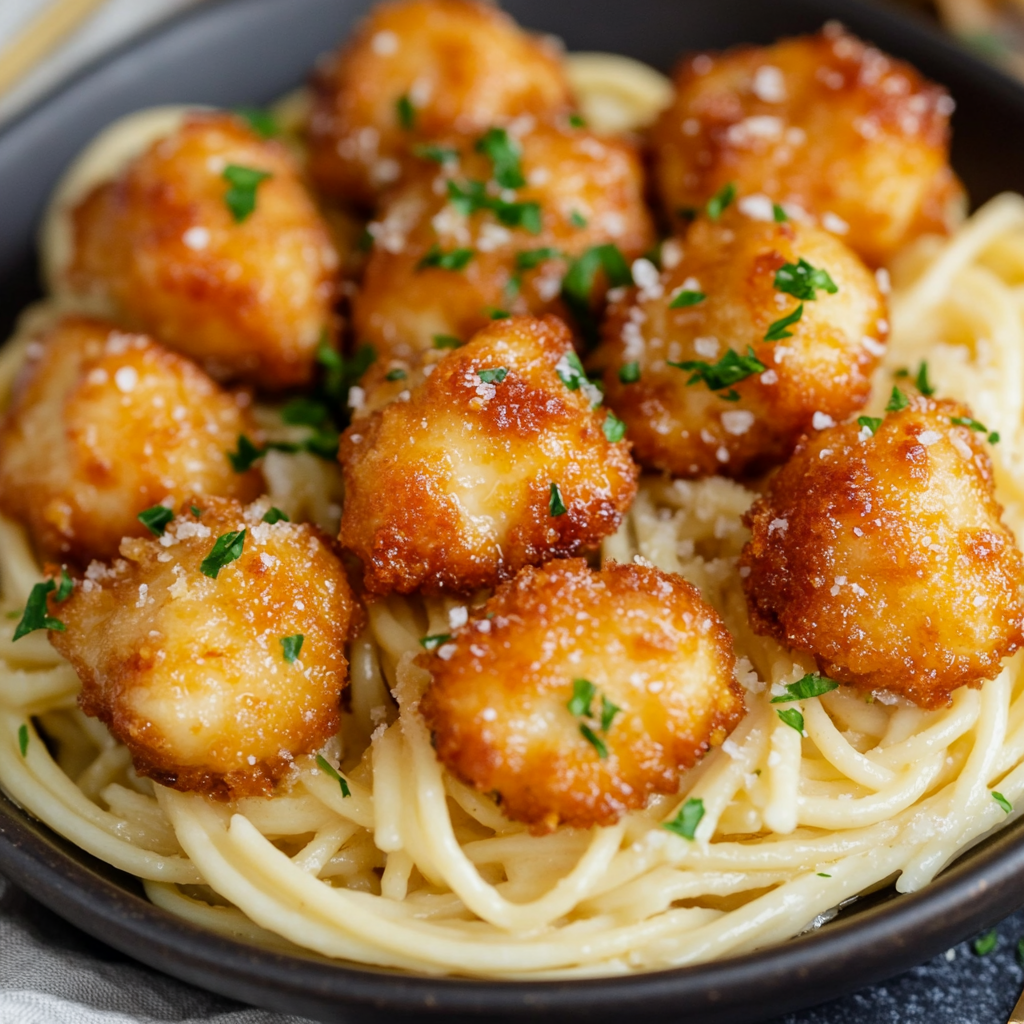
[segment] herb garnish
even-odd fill
[[[571,262],[562,282],[562,297],[572,312],[583,335],[590,342],[596,340],[597,324],[591,309],[592,293],[597,272],[603,269],[610,288],[633,284],[632,273],[624,256],[614,243],[607,243],[589,248],[580,256]]]
[[[777,203],[773,203],[773,218],[776,223],[785,223],[790,219],[782,206]]]
[[[444,147],[431,143],[413,145],[412,151],[416,156],[442,164],[455,163],[459,158],[459,151],[454,148]]]
[[[796,709],[777,710],[778,717],[787,725],[794,729],[802,735],[804,730],[804,718],[800,711]]]
[[[263,516],[261,521],[269,525],[273,525],[279,522],[290,522],[288,515],[275,506],[272,506]]]
[[[1006,814],[1010,814],[1012,812],[1013,808],[1012,804],[1000,793],[996,791],[992,791],[991,794],[996,803],[997,803]]]
[[[706,203],[706,213],[711,220],[717,221],[725,210],[733,201],[736,195],[736,185],[732,182],[728,182]]]
[[[581,723],[578,728],[581,734],[594,748],[601,760],[608,758],[608,750],[606,745],[602,739],[598,737],[591,727],[585,723]]]
[[[22,723],[18,730],[18,741],[20,754],[23,759],[26,756],[30,738],[27,723]]]
[[[507,310],[494,307],[487,307],[486,312],[491,320],[499,320],[511,318],[511,313]]]
[[[954,425],[966,427],[973,431],[986,433],[989,443],[994,444],[999,442],[1001,436],[997,431],[989,432],[986,426],[973,418],[967,417],[953,416],[949,421]]]
[[[830,878],[833,877],[829,874],[822,872],[817,872],[817,876],[820,877],[826,878]]]
[[[538,202],[508,202],[498,197],[489,195],[484,182],[470,180],[464,186],[450,179],[447,184],[449,200],[452,206],[466,217],[484,209],[493,212],[501,223],[509,227],[521,227],[533,234],[540,233],[542,226],[541,208]]]
[[[469,248],[457,248],[446,252],[442,250],[438,244],[434,243],[429,250],[417,263],[416,269],[435,268],[451,271],[458,271],[464,269],[474,256],[474,251]]]
[[[868,429],[873,436],[881,426],[883,419],[879,417],[860,416],[857,420],[858,425],[863,428]]]
[[[316,360],[326,371],[323,383],[323,393],[332,401],[339,404],[344,402],[349,388],[357,382],[376,359],[376,351],[372,345],[362,345],[353,356],[347,359],[324,339],[318,346],[316,353]]]
[[[563,254],[558,249],[551,247],[543,247],[535,249],[521,251],[516,254],[516,267],[520,270],[534,269],[542,263],[548,260],[561,258]]]
[[[509,370],[505,367],[497,367],[478,371],[477,375],[483,383],[501,383],[506,377]]]
[[[339,784],[343,797],[347,798],[351,796],[351,792],[346,780],[322,755],[317,754],[316,759],[317,766],[328,775],[336,780]]]
[[[935,389],[930,383],[928,376],[928,365],[926,361],[921,361],[914,379],[914,383],[918,391],[925,397],[932,397],[935,393]],[[897,371],[895,376],[900,377],[910,377],[910,371],[904,368]]]
[[[674,818],[669,821],[661,823],[661,827],[681,837],[692,841],[695,837],[695,832],[705,813],[704,801],[699,798],[689,798],[678,812]]]
[[[626,429],[625,423],[609,410],[607,414],[602,427],[604,435],[609,442],[614,444],[622,440],[625,435]]]
[[[439,349],[454,349],[460,347],[463,343],[460,338],[451,335],[441,334],[434,334],[432,338],[434,348]]]
[[[246,121],[251,128],[263,139],[271,138],[280,134],[280,128],[274,115],[270,112],[264,109],[256,107],[240,107],[233,111],[236,115]]]
[[[972,943],[972,948],[976,955],[980,956],[984,956],[993,951],[998,944],[998,935],[997,930],[993,929],[975,939]]]
[[[243,473],[249,470],[255,462],[266,454],[266,449],[258,448],[245,434],[239,434],[236,451],[226,453],[230,463],[235,473]]]
[[[565,386],[571,391],[576,391],[589,382],[584,369],[575,351],[570,351],[556,366],[556,373]]]
[[[615,717],[621,710],[621,708],[608,700],[606,696],[602,695],[601,710],[601,728],[602,732],[607,732],[611,726]]]
[[[765,370],[766,366],[758,360],[752,347],[748,345],[747,355],[742,355],[729,348],[715,364],[700,360],[690,360],[679,363],[668,361],[669,365],[692,373],[686,384],[691,385],[703,381],[711,391],[721,391],[755,374]],[[732,391],[721,397],[733,400],[732,395],[739,396]]]
[[[239,531],[231,531],[218,537],[210,552],[200,565],[200,571],[209,578],[217,579],[220,570],[239,558],[242,554],[247,530],[243,529]]]
[[[584,678],[573,679],[573,695],[567,705],[571,714],[578,717],[591,717],[591,704],[597,693],[597,687],[590,681]]]
[[[492,160],[494,180],[503,188],[516,189],[525,185],[526,181],[520,166],[521,148],[517,142],[509,136],[505,128],[491,128],[477,142],[475,146],[476,151],[484,154]]]
[[[571,224],[575,227],[581,229],[587,227],[588,221],[579,211],[574,209],[570,214],[569,219]]]
[[[194,504],[189,506],[191,512],[195,518],[200,518],[203,510]]]
[[[786,263],[775,272],[774,285],[776,290],[793,296],[801,300],[816,300],[819,289],[831,294],[838,293],[838,287],[826,270],[814,267],[801,257],[796,264]]]
[[[48,614],[48,595],[55,591],[55,601],[62,602],[69,597],[73,589],[73,582],[66,569],[62,568],[59,588],[53,579],[35,584],[31,591],[23,614],[12,636],[12,642],[36,630],[45,629],[64,632],[66,628],[64,623]]]
[[[400,126],[406,131],[411,131],[415,128],[416,114],[416,110],[408,94],[404,94],[395,101],[395,107],[396,113]]]
[[[773,342],[793,337],[793,332],[786,330],[801,320],[804,310],[804,306],[801,302],[793,312],[771,323],[764,337],[765,341]]]
[[[621,366],[618,372],[618,376],[621,383],[626,384],[636,383],[640,378],[640,366],[638,361],[632,361]]]
[[[593,718],[592,703],[597,693],[597,688],[592,682],[584,678],[573,679],[573,695],[566,705],[572,715],[583,718]],[[608,750],[606,745],[589,724],[580,722],[579,729],[580,733],[594,748],[602,760],[608,757]],[[607,733],[620,709],[603,695],[601,699],[600,728],[602,733]]]
[[[673,309],[685,308],[699,304],[705,300],[706,294],[700,291],[683,289],[671,301],[668,308]]]
[[[272,177],[272,173],[256,169],[232,164],[224,168],[221,176],[230,186],[224,195],[224,201],[236,223],[244,222],[255,210],[257,187],[264,181]]]
[[[550,516],[555,517],[565,514],[567,509],[564,503],[557,483],[552,482],[550,486],[549,499],[549,512]]]
[[[579,114],[574,113],[569,115],[568,120],[571,127],[580,128],[585,128],[587,124],[586,119]]]
[[[451,640],[452,638],[451,634],[435,634],[422,637],[419,641],[420,645],[427,651],[432,651]]]
[[[908,407],[909,401],[905,393],[898,388],[894,386],[889,400],[885,408],[885,412],[897,412]]]
[[[280,639],[284,660],[289,664],[294,663],[299,656],[303,643],[304,637],[301,633],[281,638]]]
[[[163,536],[166,527],[174,518],[175,514],[172,508],[159,504],[146,509],[138,514],[137,518],[153,535],[158,537]]]
[[[328,417],[328,411],[324,403],[305,397],[297,397],[288,402],[281,410],[281,418],[284,423],[294,425],[320,426]]]
[[[839,683],[826,677],[816,674],[806,674],[799,680],[786,686],[785,693],[771,699],[770,703],[786,703],[792,701],[817,697],[838,688]]]
[[[391,382],[401,380],[405,380],[407,377],[407,371],[399,367],[388,371],[385,375],[385,380]]]

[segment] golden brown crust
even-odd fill
[[[525,569],[507,583],[432,655],[422,657],[433,678],[420,710],[433,733],[438,757],[456,776],[481,791],[499,793],[503,812],[542,833],[562,824],[584,828],[615,823],[627,810],[643,807],[653,792],[675,793],[682,770],[695,764],[711,744],[721,743],[743,713],[743,701],[733,675],[735,661],[731,638],[718,616],[683,578],[652,568],[612,563],[596,573],[580,558]],[[577,716],[568,708],[577,678],[588,680],[596,689],[589,716]],[[602,698],[619,707],[606,730],[601,723]],[[608,750],[604,759],[580,731],[586,724]]]
[[[346,499],[341,526],[341,543],[363,560],[366,587],[372,592],[469,593],[513,576],[522,566],[591,548],[616,529],[636,492],[637,471],[625,441],[610,443],[603,432],[606,410],[590,406],[595,393],[589,386],[570,391],[557,372],[570,373],[571,335],[558,319],[517,317],[496,322],[437,363],[429,377],[401,400],[352,425],[343,436],[340,454],[345,480]],[[551,515],[552,485],[557,485],[566,513]],[[506,369],[505,378],[487,382],[480,371]]]
[[[300,179],[294,160],[281,144],[258,138],[243,122],[229,114],[192,114],[175,133],[158,141],[126,167],[116,179],[94,189],[73,212],[75,251],[68,279],[76,290],[94,293],[107,301],[126,325],[149,332],[170,347],[196,359],[216,379],[243,379],[272,391],[310,381],[316,347],[324,331],[332,332],[338,258],[326,227]],[[244,220],[236,222],[224,198],[230,186],[221,173],[231,164],[272,174],[256,187],[255,209]]]
[[[412,146],[455,131],[470,133],[521,115],[542,115],[569,110],[569,91],[557,52],[547,43],[529,36],[494,6],[472,0],[408,0],[377,5],[343,48],[313,77],[314,105],[309,124],[310,172],[319,189],[336,199],[370,205],[382,188],[393,184],[408,166]],[[416,108],[411,130],[403,127],[395,104],[406,95]]]
[[[756,474],[787,459],[801,435],[819,424],[841,421],[866,403],[873,371],[887,335],[886,307],[873,275],[843,243],[818,228],[791,223],[759,222],[740,215],[717,224],[701,218],[684,237],[665,244],[664,253],[675,253],[679,261],[658,278],[651,267],[652,283],[613,304],[602,328],[603,341],[589,361],[602,375],[608,402],[627,425],[636,456],[643,465],[688,478],[719,474],[735,477]],[[764,340],[771,324],[795,312],[802,300],[775,288],[775,273],[785,264],[795,265],[801,259],[827,272],[838,289],[834,295],[818,288],[815,300],[803,299],[801,319],[786,330],[791,336],[772,342]],[[689,384],[693,371],[668,364],[694,361],[714,366],[729,349],[745,357],[752,351],[764,368],[729,387],[713,392],[702,379]],[[707,296],[695,305],[672,309],[671,304],[684,289]],[[624,383],[619,375],[634,363],[640,379]]]
[[[86,564],[91,558],[114,558],[123,537],[149,535],[136,515],[157,503],[173,505],[192,494],[211,494],[251,501],[263,490],[260,472],[234,473],[227,458],[241,433],[257,436],[248,407],[249,395],[225,392],[190,361],[167,350],[145,335],[127,334],[100,320],[65,316],[34,346],[18,381],[14,403],[0,426],[0,508],[26,525],[43,556]]]
[[[136,771],[177,790],[201,792],[222,800],[268,793],[295,756],[315,750],[338,729],[340,696],[348,678],[344,649],[355,607],[345,574],[331,541],[309,524],[262,523],[265,503],[244,507],[230,500],[197,497],[201,514],[197,519],[188,500],[161,539],[126,539],[113,566],[93,563],[66,602],[51,605],[50,613],[65,623],[66,632],[49,632],[54,647],[71,662],[83,683],[80,704],[85,713],[99,718],[130,751]],[[220,535],[246,529],[242,556],[221,569],[214,580],[199,570]],[[281,638],[303,635],[298,660],[286,662]]]
[[[559,292],[569,261],[597,245],[616,244],[628,263],[648,249],[654,240],[651,219],[644,201],[643,171],[635,148],[627,141],[597,136],[566,124],[542,123],[518,136],[510,128],[510,135],[522,147],[521,166],[527,185],[514,191],[514,202],[540,204],[541,231],[501,224],[493,211],[481,210],[465,218],[448,199],[446,183],[488,182],[494,174],[491,159],[474,149],[478,136],[449,139],[443,145],[459,151],[458,167],[423,161],[405,183],[386,197],[378,220],[370,227],[376,238],[362,285],[354,303],[353,320],[357,336],[388,355],[407,359],[432,347],[434,335],[450,335],[465,341],[488,324],[495,309],[521,314],[567,313]],[[472,249],[472,259],[459,271],[419,266],[434,246],[447,253],[459,249]],[[518,253],[553,249],[556,255],[526,269],[517,264]],[[608,287],[602,271],[596,275],[591,297],[598,309]],[[499,192],[491,180],[490,192]]]
[[[741,47],[722,54],[701,54],[684,59],[675,74],[676,98],[652,131],[659,190],[668,216],[702,205],[728,182],[734,182],[741,197],[759,193],[823,219],[829,213],[848,226],[843,239],[872,266],[888,263],[894,253],[922,232],[948,232],[964,191],[948,166],[948,119],[953,106],[945,90],[926,81],[913,67],[886,56],[840,30],[827,29],[816,35],[784,40],[770,47]]]
[[[956,402],[914,398],[907,409],[887,415],[875,434],[853,422],[825,431],[803,444],[746,516],[753,535],[739,560],[753,627],[788,646],[814,655],[823,674],[866,690],[883,690],[903,695],[922,707],[944,706],[957,686],[977,686],[998,673],[1001,660],[1024,644],[1023,558],[1009,529],[1002,522],[983,434],[951,423],[952,417],[970,417],[970,410]]]

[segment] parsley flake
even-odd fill
[[[74,587],[74,581],[65,568],[61,567],[61,580],[59,585],[55,594],[55,602],[62,603],[70,597]]]
[[[22,723],[18,730],[18,742],[20,754],[23,759],[26,756],[30,737],[27,723]]]
[[[565,514],[567,509],[564,503],[557,483],[552,482],[550,486],[549,501],[549,512],[550,516],[555,517]]]
[[[839,683],[831,679],[815,674],[807,674],[797,681],[786,686],[785,693],[771,699],[770,703],[786,703],[792,701],[817,697],[838,688]]]
[[[571,127],[578,128],[585,128],[587,125],[585,118],[579,114],[575,113],[569,115],[568,120]]]
[[[351,792],[346,780],[322,755],[317,754],[316,759],[317,766],[329,776],[339,783],[343,797],[347,798],[351,796]]]
[[[12,642],[36,630],[45,629],[62,631],[66,629],[64,623],[48,614],[48,595],[58,589],[53,579],[49,579],[43,582],[35,584],[30,593],[23,615],[14,632]],[[61,593],[65,590],[62,578]],[[66,573],[62,569],[62,576]]]
[[[290,522],[288,515],[275,506],[272,506],[263,516],[261,521],[269,525],[273,525],[279,522]]]
[[[202,514],[202,509],[195,505],[190,505],[190,510],[195,518],[200,518]]]
[[[495,127],[488,130],[477,142],[475,146],[476,151],[484,154],[492,160],[494,180],[503,188],[516,189],[527,184],[520,165],[521,147],[507,132],[504,128]]]
[[[298,397],[288,402],[281,410],[281,418],[284,423],[292,425],[306,425],[316,427],[321,425],[328,417],[328,409],[322,402],[305,397]]]
[[[426,254],[417,263],[416,270],[422,270],[428,268],[436,268],[449,271],[461,271],[474,257],[474,250],[467,248],[457,248],[446,252],[442,250],[438,244],[434,243]]]
[[[817,876],[819,877],[828,878],[832,878],[831,874],[826,873],[822,872],[817,872]]]
[[[640,367],[638,361],[632,361],[621,366],[618,372],[619,381],[624,384],[629,384],[636,383],[640,378]]]
[[[773,203],[773,218],[776,223],[783,223],[788,222],[790,218],[782,206],[777,203]]]
[[[669,309],[674,309],[690,307],[699,304],[705,300],[706,294],[700,291],[683,289],[673,298],[669,305]]]
[[[860,416],[857,420],[859,426],[868,430],[873,436],[881,426],[883,419],[879,417]]]
[[[400,368],[395,368],[387,372],[384,379],[391,382],[407,379],[407,373],[404,369]]]
[[[499,320],[511,318],[511,314],[508,310],[492,307],[487,308],[488,317],[492,320]]]
[[[303,644],[304,638],[302,633],[280,638],[284,660],[289,664],[294,663],[299,656]]]
[[[452,335],[440,334],[432,335],[433,347],[437,349],[454,349],[460,347],[463,343],[460,338]]]
[[[404,94],[395,101],[395,109],[399,124],[406,131],[411,131],[414,129],[416,120],[416,110],[408,94]]]
[[[562,253],[558,249],[551,247],[543,247],[535,249],[521,251],[516,254],[516,267],[520,270],[527,270],[535,268],[545,261],[562,257]]]
[[[606,745],[602,739],[598,737],[591,727],[585,723],[579,724],[579,730],[581,734],[594,748],[600,759],[606,759],[608,756],[608,750]]]
[[[439,647],[452,639],[451,634],[435,634],[422,637],[419,641],[420,645],[427,651],[434,651]]]
[[[674,818],[669,821],[661,823],[661,827],[687,840],[694,840],[696,830],[705,813],[704,801],[699,798],[689,798],[678,812]]]
[[[236,223],[244,222],[255,210],[257,188],[262,182],[272,177],[272,173],[243,166],[231,164],[224,168],[221,177],[230,185],[224,195],[224,201]]]
[[[615,717],[621,710],[621,708],[608,700],[606,696],[602,695],[601,704],[601,731],[607,733],[611,726]]]
[[[597,692],[596,686],[590,681],[584,678],[573,679],[573,696],[567,704],[570,713],[578,717],[591,717],[591,704]]]
[[[908,407],[909,401],[905,393],[895,386],[894,386],[889,400],[885,408],[885,412],[897,412]]]
[[[763,372],[766,368],[757,358],[752,347],[748,346],[747,355],[742,355],[729,348],[717,363],[712,364],[701,360],[691,360],[678,363],[669,361],[669,365],[692,373],[686,384],[691,385],[703,381],[711,391],[721,391],[757,373]],[[739,397],[734,391],[725,397],[735,400],[732,396]]]
[[[732,182],[728,182],[706,203],[706,213],[711,220],[717,221],[725,210],[734,200],[736,196],[736,185]]]
[[[610,288],[633,284],[630,268],[622,253],[614,243],[607,243],[602,245],[591,247],[571,263],[562,281],[562,297],[578,322],[582,333],[590,340],[596,340],[597,324],[591,309],[593,288],[598,271],[603,270]]]
[[[793,296],[801,300],[817,300],[817,290],[822,290],[830,294],[838,293],[838,287],[826,270],[814,267],[801,257],[796,264],[786,263],[775,272],[774,285],[776,290]]]
[[[804,312],[804,306],[801,302],[793,312],[771,323],[764,337],[765,341],[773,342],[793,337],[793,332],[786,330],[801,320]]]
[[[915,385],[920,393],[926,397],[932,397],[935,393],[935,389],[930,383],[928,376],[928,365],[926,361],[922,361],[919,365],[915,380]]]
[[[954,425],[968,427],[971,431],[986,433],[988,441],[993,444],[998,443],[1000,436],[998,432],[988,432],[988,428],[983,424],[973,418],[956,416],[951,418],[950,422]]]
[[[254,463],[266,454],[266,449],[258,448],[245,434],[239,434],[236,451],[227,453],[228,459],[235,473],[243,473],[251,469]]]
[[[235,115],[247,122],[250,128],[262,138],[266,139],[274,137],[280,134],[280,127],[272,113],[264,109],[256,107],[241,107],[234,110]]]
[[[493,212],[499,221],[507,227],[521,227],[532,234],[539,234],[542,227],[541,207],[538,202],[508,202],[498,197],[489,195],[484,182],[474,180],[468,181],[464,186],[450,179],[446,184],[450,203],[458,212],[468,217],[481,210],[487,210]]]
[[[802,735],[804,730],[804,718],[800,711],[796,709],[777,710],[778,717],[787,725],[794,729]]]
[[[609,442],[613,444],[622,440],[625,435],[627,425],[609,410],[607,414],[602,427],[604,435]]]
[[[565,386],[571,391],[578,391],[582,385],[588,383],[588,378],[576,352],[571,350],[556,366],[556,373]]]
[[[456,148],[445,147],[431,143],[413,145],[412,152],[418,157],[436,162],[443,165],[457,162],[459,158],[459,152]]]
[[[153,535],[158,537],[163,536],[166,527],[174,518],[175,513],[172,509],[162,504],[158,504],[142,511],[136,517]]]
[[[588,221],[579,211],[574,209],[570,214],[569,219],[570,223],[575,227],[581,229],[587,227]]]
[[[218,537],[210,552],[200,565],[200,571],[209,578],[217,579],[220,570],[239,558],[242,554],[246,535],[246,528],[239,531],[231,531]]]
[[[996,803],[997,803],[1006,814],[1010,814],[1012,812],[1013,808],[1012,804],[1000,793],[996,791],[992,791],[991,794]]]
[[[504,367],[493,368],[480,370],[477,374],[481,381],[487,383],[501,383],[506,377],[508,373],[508,369]]]
[[[994,950],[998,944],[998,935],[997,930],[993,929],[975,939],[972,943],[972,947],[975,954],[979,956],[985,956]]]

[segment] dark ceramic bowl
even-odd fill
[[[612,1021],[639,1011],[650,1021],[750,1022],[816,1003],[905,971],[1024,905],[1024,820],[971,850],[923,892],[899,897],[890,890],[859,901],[821,930],[759,952],[705,965],[609,980],[516,983],[432,978],[352,966],[315,956],[287,956],[214,936],[150,905],[136,880],[107,867],[53,834],[0,796],[0,871],[54,911],[120,951],[186,981],[253,1004],[329,1021],[472,1017]],[[65,165],[99,129],[128,111],[159,103],[197,102],[225,106],[268,101],[300,83],[318,54],[334,46],[368,5],[367,0],[222,0],[180,18],[87,71],[0,133],[0,330],[38,293],[33,233],[49,192]],[[956,99],[954,163],[976,205],[1003,189],[1024,190],[1024,89],[964,53],[936,34],[853,0],[509,0],[505,6],[527,26],[560,35],[571,49],[616,51],[667,69],[685,49],[771,42],[780,36],[816,29],[829,18],[839,18],[854,31],[948,86]]]

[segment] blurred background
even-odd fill
[[[180,10],[205,0],[0,0],[0,123],[11,118],[63,79],[107,50]],[[1024,0],[886,0],[942,26],[969,49],[1024,81]]]

